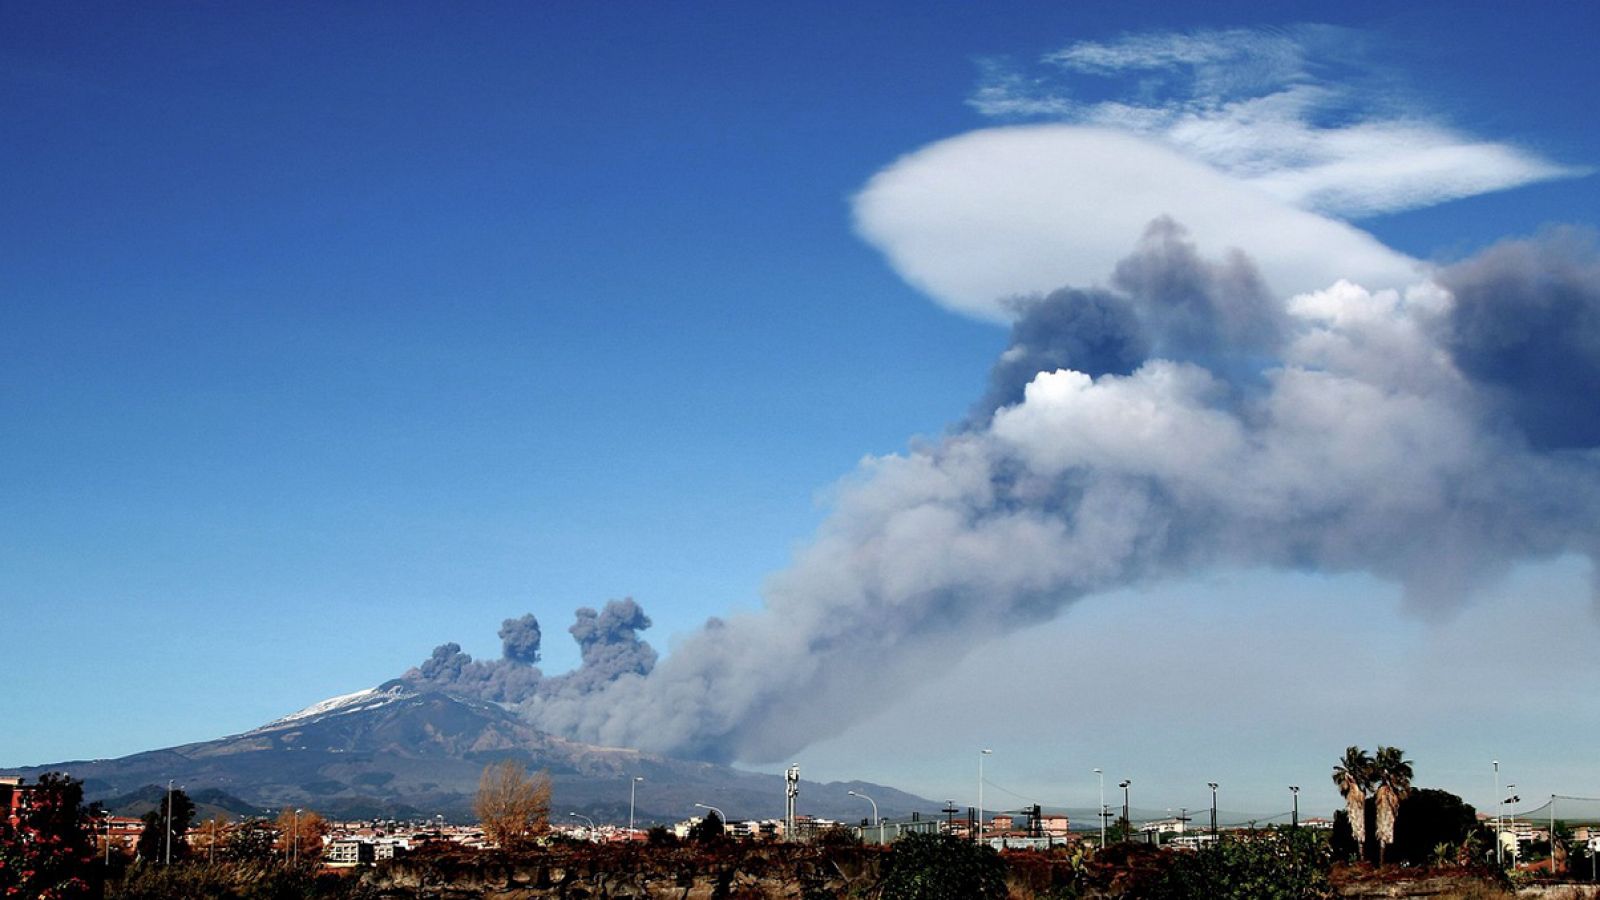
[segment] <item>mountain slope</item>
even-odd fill
[[[497,705],[413,688],[399,681],[325,701],[242,734],[107,760],[79,761],[5,771],[33,779],[47,771],[64,771],[83,780],[89,799],[110,798],[174,780],[192,793],[213,788],[265,809],[304,807],[335,817],[424,817],[471,818],[471,803],[485,765],[509,758],[550,774],[553,784],[552,818],[561,819],[576,811],[603,821],[627,822],[630,778],[644,776],[636,789],[636,818],[641,823],[674,821],[699,813],[693,803],[713,804],[735,818],[781,818],[784,805],[783,778],[713,764],[672,759],[632,750],[580,744],[543,733]],[[798,807],[802,813],[852,821],[867,814],[863,802],[845,793],[852,789],[871,794],[885,816],[937,809],[938,804],[890,788],[863,783],[827,784],[804,782]]]

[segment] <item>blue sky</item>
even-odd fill
[[[500,619],[532,611],[544,622],[547,672],[577,662],[564,630],[573,608],[631,594],[652,615],[658,649],[715,615],[760,608],[764,579],[785,567],[828,515],[832,485],[868,454],[893,454],[960,421],[978,397],[1007,331],[918,279],[892,237],[863,240],[851,198],[901,156],[980,128],[1060,117],[990,115],[978,101],[999,72],[1040,96],[1087,104],[1115,95],[1168,104],[1167,84],[1124,85],[1041,61],[1064,48],[1143,34],[1288,33],[1306,21],[1341,27],[1310,71],[1356,92],[1356,113],[1421,120],[1564,171],[1491,191],[1333,214],[1409,258],[1446,262],[1556,222],[1594,225],[1600,140],[1592,120],[1594,6],[1548,3],[1517,14],[1495,8],[1274,5],[1141,6],[1076,4],[817,6],[550,3],[474,6],[11,6],[0,13],[0,293],[0,605],[10,632],[0,765],[117,755],[240,731],[319,699],[396,676],[446,639],[493,658]],[[1522,756],[1558,792],[1600,796],[1580,769],[1585,694],[1555,694],[1566,714],[1526,720],[1520,693],[1482,710],[1435,699],[1437,684],[1482,668],[1459,661],[1549,629],[1520,613],[1534,603],[1592,645],[1596,628],[1581,562],[1563,557],[1521,570],[1464,613],[1428,625],[1405,613],[1397,588],[1366,577],[1215,572],[1092,598],[1043,627],[995,639],[953,674],[801,755],[810,775],[871,778],[943,798],[969,782],[968,746],[997,744],[992,777],[1046,801],[1077,802],[1090,767],[1118,758],[1178,799],[1188,781],[1242,782],[1244,805],[1268,808],[1285,777],[1316,784],[1346,743],[1400,742],[1452,789],[1472,791],[1480,758]],[[1375,668],[1416,684],[1432,714],[1392,735],[1372,724],[1402,707],[1317,697],[1326,725],[1275,738],[1284,710],[1244,698],[1171,738],[1186,749],[1151,749],[1172,661],[1204,663],[1195,641],[1172,624],[1174,603],[1246,674],[1267,645],[1307,662],[1312,683],[1338,675],[1326,610],[1338,608]],[[993,672],[1039,665],[1040,641],[1059,649],[1065,679],[1091,693],[1106,665],[1128,664],[1127,706],[1081,707],[955,688]],[[1095,634],[1145,638],[1109,660]],[[1312,128],[1338,127],[1349,106],[1313,110]],[[1575,651],[1564,684],[1600,675]],[[922,750],[867,752],[907,738]]]

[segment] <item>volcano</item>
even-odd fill
[[[337,819],[445,817],[453,821],[473,819],[472,804],[484,767],[509,758],[552,777],[552,819],[577,812],[602,821],[627,822],[630,778],[643,776],[635,791],[635,820],[641,824],[674,822],[699,813],[696,802],[715,806],[734,819],[781,818],[785,806],[783,777],[711,763],[677,759],[626,749],[583,744],[544,733],[497,704],[424,689],[396,679],[381,686],[326,700],[241,734],[105,760],[75,761],[3,771],[30,779],[55,770],[82,780],[88,800],[111,800],[172,781],[192,793],[216,790],[267,812],[287,807],[309,809]],[[859,820],[865,811],[850,789],[871,795],[885,816],[935,811],[939,804],[898,790],[865,782],[801,783],[800,813],[848,821]]]

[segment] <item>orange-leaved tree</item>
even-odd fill
[[[285,808],[281,812],[275,824],[279,836],[276,848],[284,861],[291,863],[315,861],[321,857],[323,849],[323,837],[329,833],[331,827],[318,813],[309,810]]]

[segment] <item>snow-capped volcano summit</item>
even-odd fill
[[[410,690],[398,682],[391,682],[381,687],[366,689],[326,699],[298,711],[274,720],[247,733],[253,734],[316,720],[332,715],[354,713],[373,709],[416,695],[416,691]]]

